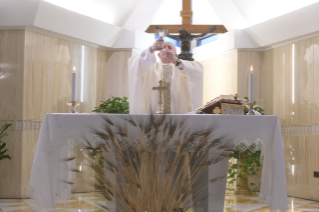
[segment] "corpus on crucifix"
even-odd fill
[[[177,35],[167,34],[166,36],[179,41],[180,42],[181,50],[181,54],[179,54],[178,58],[181,59],[191,61],[195,60],[192,57],[192,55],[194,54],[190,53],[191,47],[191,43],[194,38],[200,38],[205,36],[209,33],[214,32],[212,31],[216,30],[216,26],[212,26],[209,30],[200,34],[193,34],[189,33],[186,29],[182,28],[178,29],[179,35]],[[157,26],[156,29],[162,29],[162,28]]]
[[[191,41],[195,38],[201,38],[205,36],[210,33],[216,34],[223,33],[227,32],[226,28],[222,25],[192,25],[193,12],[191,9],[191,0],[182,0],[182,11],[179,13],[182,18],[182,25],[150,25],[146,32],[151,33],[155,33],[157,29],[163,29],[168,30],[169,34],[166,36],[175,39],[179,41],[181,45],[181,54],[179,55],[179,59],[193,61],[192,54],[190,53],[191,47]],[[176,33],[177,35],[172,35]]]

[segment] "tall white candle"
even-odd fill
[[[71,101],[76,101],[77,99],[77,79],[76,81],[77,76],[76,69],[74,65],[72,73],[72,90]]]
[[[249,80],[249,101],[250,103],[254,103],[254,78],[253,69],[252,65],[250,69]]]

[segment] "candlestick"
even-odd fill
[[[70,106],[70,110],[69,113],[78,113],[76,107],[80,105],[80,104],[75,101],[71,101],[71,103],[68,103],[66,104]]]
[[[255,115],[253,105],[254,107],[254,78],[253,69],[252,65],[250,69],[249,80],[249,103],[250,101],[249,106],[249,113],[248,111],[247,115]]]
[[[249,103],[249,113],[248,111],[247,115],[255,115],[254,108],[253,107],[253,103]]]
[[[71,101],[72,101],[76,102],[77,98],[77,79],[76,81],[77,76],[76,69],[74,65],[72,73],[72,88]]]
[[[253,104],[254,102],[254,78],[253,67],[251,66],[249,77],[249,102]]]

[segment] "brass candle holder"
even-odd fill
[[[253,103],[249,103],[250,107],[249,108],[249,113],[248,111],[247,115],[255,115],[254,108],[253,109],[254,104]]]
[[[70,106],[70,110],[69,113],[78,113],[76,107],[80,105],[80,104],[75,101],[71,101],[71,103],[68,103],[66,104]]]

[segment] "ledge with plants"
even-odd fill
[[[124,96],[123,98],[119,97],[116,97],[112,96],[112,98],[110,98],[105,101],[100,101],[102,102],[99,107],[95,107],[95,109],[91,112],[102,113],[123,114],[129,114],[129,105],[128,98]],[[104,160],[103,151],[94,150],[93,152],[92,150],[92,156],[99,157],[98,159],[98,163],[103,169],[104,167]],[[102,185],[99,186],[103,187]]]
[[[95,107],[95,108],[92,112],[101,113],[105,113],[122,114],[129,114],[129,102],[127,102],[128,97],[127,99],[127,97],[120,98],[122,97],[115,97],[113,96],[104,102],[103,100],[99,107]]]
[[[243,152],[236,149],[233,153],[229,158],[228,178],[227,181],[227,191],[239,191],[247,190],[247,192],[255,192],[259,191],[254,182],[249,182],[249,178],[254,176],[258,176],[261,169],[261,164],[260,157],[261,151],[251,152],[249,149]],[[264,110],[254,103],[254,110],[258,112],[262,115],[264,115]],[[245,106],[245,114],[249,113],[249,108]],[[249,102],[249,97],[244,98]],[[248,187],[256,187],[252,189]]]

